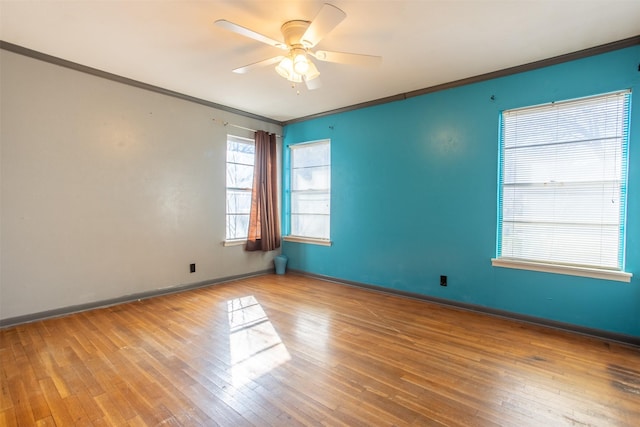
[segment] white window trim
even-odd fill
[[[221,242],[224,247],[235,246],[246,244],[248,238],[244,237],[237,239],[227,239],[225,235],[225,239]],[[243,142],[243,143],[252,144],[255,146],[255,141],[250,138],[240,136],[231,134],[227,134],[226,142],[228,142],[230,138],[239,140]],[[227,216],[228,214],[226,211],[226,194],[231,187],[226,186],[226,178],[225,180],[225,230],[227,225],[226,222],[228,220]],[[225,173],[228,162],[226,159],[226,153],[225,156]],[[255,169],[255,163],[254,166]]]
[[[496,258],[491,258],[492,266],[497,267],[526,270],[568,275],[623,282],[630,283],[633,274],[623,270],[573,265],[549,263],[537,261],[531,261],[523,259],[504,257],[501,256]],[[631,91],[619,91],[620,94]],[[571,102],[574,100],[568,100],[565,102]],[[603,95],[596,95],[596,97],[603,96]],[[526,109],[531,107],[523,107]]]
[[[303,243],[319,245],[324,246],[332,246],[332,241],[328,239],[321,239],[291,235],[282,237],[284,241],[299,243]]]
[[[615,270],[611,270],[583,267],[577,266],[561,265],[544,263],[505,258],[491,258],[492,266],[498,267],[536,271],[584,277],[624,282],[630,283],[633,273]]]
[[[238,246],[246,244],[247,240],[248,239],[233,239],[229,240],[224,240],[222,243],[223,246],[226,247],[234,246]]]
[[[328,239],[294,235],[289,234],[282,237],[284,241],[299,243],[311,244],[323,246],[332,246],[332,242],[329,237]],[[316,140],[293,144],[288,146],[290,152],[296,149],[303,148],[315,145],[327,144],[331,147],[331,138],[326,138],[324,139]],[[291,187],[289,187],[289,211],[287,215],[289,216],[288,220],[290,225],[292,212],[290,211],[291,195]],[[329,187],[329,194],[331,194],[331,187]],[[330,160],[329,166],[331,166],[331,158]],[[331,213],[329,213],[329,217],[331,217]],[[290,163],[289,167],[291,167]]]

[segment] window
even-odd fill
[[[248,235],[248,227],[252,193],[253,179],[255,146],[253,140],[228,135],[227,140],[226,183],[226,235],[225,240],[246,240]]]
[[[330,178],[331,174],[330,155],[330,140],[323,140],[315,142],[299,144],[290,146],[290,236],[300,238],[304,240],[312,240],[328,242],[330,238]]]
[[[628,137],[629,127],[630,91],[610,94],[526,108],[504,111],[501,116],[500,159],[500,188],[497,254],[494,265],[538,270],[630,281],[631,274],[624,272],[624,242]],[[607,269],[615,273],[606,274]]]

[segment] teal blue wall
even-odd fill
[[[386,104],[323,117],[285,126],[285,145],[327,138],[331,139],[332,161],[331,238],[333,245],[329,247],[288,242],[283,247],[291,268],[325,276],[441,298],[618,333],[640,336],[640,71],[640,45],[629,48],[528,72],[460,87]],[[501,110],[625,89],[633,89],[629,171],[626,270],[635,274],[630,283],[493,267],[490,261],[496,250],[498,119]],[[448,275],[449,287],[439,287],[439,275]],[[286,171],[288,156],[284,149],[284,163]]]

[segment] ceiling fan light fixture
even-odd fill
[[[301,49],[292,49],[293,65],[293,69],[297,74],[304,75],[306,74],[310,67],[309,62],[306,56],[306,52]]]
[[[285,56],[275,68],[278,74],[287,79],[291,79],[289,78],[294,74],[293,65],[291,58]]]
[[[320,73],[314,63],[310,61],[308,61],[309,65],[309,69],[308,70],[305,74],[304,76],[306,81],[312,80],[318,77],[319,77]]]
[[[290,57],[284,57],[280,62],[275,68],[277,73],[281,76],[289,81],[296,83],[302,82],[302,75],[295,72],[294,70],[294,66],[293,62]]]

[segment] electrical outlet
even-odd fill
[[[192,273],[196,272],[196,265],[197,264],[193,263],[191,264],[190,265],[190,273]]]
[[[440,278],[440,286],[442,286],[446,287],[447,285],[447,276],[445,275],[441,275]]]

